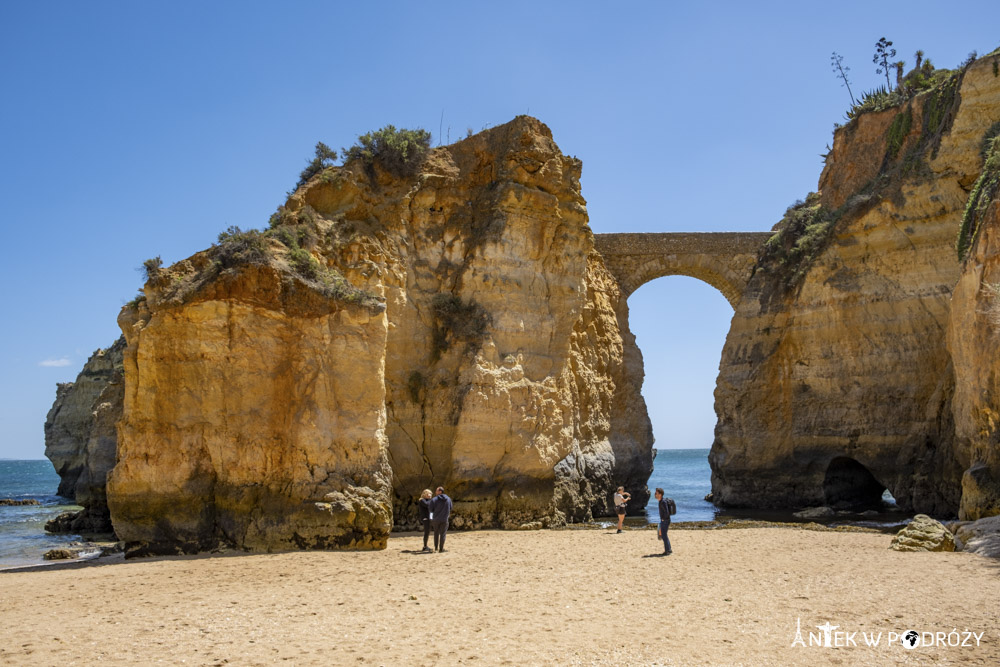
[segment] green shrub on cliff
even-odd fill
[[[850,198],[846,204],[833,212],[822,207],[819,193],[810,193],[804,201],[799,201],[788,208],[782,219],[775,227],[775,233],[764,245],[758,258],[758,268],[776,278],[783,289],[791,289],[798,285],[823,251],[833,235],[837,222],[848,212],[855,214],[876,202],[877,198],[869,193],[859,193]]]
[[[912,109],[908,107],[905,111],[897,114],[894,118],[888,132],[888,141],[887,154],[890,159],[895,159],[899,152],[907,136],[910,132],[913,118]]]
[[[938,115],[934,115],[929,121],[926,112],[924,118],[924,128],[930,127],[932,132],[939,128],[942,118],[941,114],[949,109],[962,74],[972,61],[966,61],[957,71],[934,67],[930,59],[922,59],[922,52],[918,52],[918,63],[916,67],[900,79],[898,84],[893,90],[887,85],[880,86],[862,94],[846,113],[847,120],[851,120],[865,113],[882,111],[900,106],[920,93],[931,90],[937,90],[939,99],[931,102],[932,115],[936,106]]]
[[[1000,121],[987,130],[983,143],[983,152],[985,159],[983,170],[972,189],[964,213],[956,245],[959,259],[964,260],[972,246],[978,233],[982,219],[990,205],[1000,193]]]
[[[215,247],[215,259],[224,270],[240,265],[253,264],[263,265],[268,263],[270,259],[265,233],[255,229],[243,230],[237,226],[231,226],[218,235],[218,243]]]
[[[422,129],[411,130],[403,129],[398,130],[392,125],[388,125],[378,130],[359,136],[356,144],[342,151],[346,163],[358,160],[370,171],[376,164],[397,177],[408,177],[414,175],[429,151],[431,137],[430,133]]]
[[[300,174],[299,179],[296,185],[296,189],[306,183],[313,177],[333,165],[338,156],[335,150],[332,149],[321,141],[316,143],[314,157]]]
[[[155,257],[148,259],[143,262],[142,270],[144,277],[147,282],[157,277],[163,265],[161,257],[159,255]]]
[[[817,193],[810,193],[804,201],[798,201],[787,209],[782,219],[776,227],[776,233],[765,243],[763,260],[771,267],[779,268],[788,275],[792,283],[802,265],[807,263],[813,258],[832,222],[822,207]]]

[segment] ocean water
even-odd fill
[[[677,513],[671,520],[676,521],[709,521],[715,519],[719,511],[713,504],[703,499],[711,490],[711,472],[708,460],[709,448],[702,449],[670,449],[658,450],[654,462],[654,468],[647,484],[651,495],[646,510],[648,520],[654,523],[659,521],[658,505],[652,494],[657,487],[663,488],[666,496],[673,499],[677,506]]]
[[[81,538],[77,535],[50,535],[44,531],[45,523],[62,512],[81,509],[68,499],[55,495],[60,480],[49,460],[0,460],[0,498],[9,498],[18,500],[31,499],[39,501],[39,506],[0,506],[0,568],[44,563],[42,556],[49,549],[62,547]]]

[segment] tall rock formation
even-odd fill
[[[579,183],[580,161],[562,155],[545,125],[527,116],[432,152],[414,173],[400,174],[377,161],[325,169],[292,195],[264,233],[229,230],[214,247],[163,270],[153,265],[143,300],[122,310],[119,322],[126,337],[124,414],[119,425],[118,463],[108,481],[111,517],[130,554],[200,551],[223,545],[252,550],[383,547],[393,520],[400,528],[415,524],[414,504],[422,488],[443,485],[455,500],[455,527],[559,525],[608,512],[612,488],[625,483],[639,500],[652,467],[652,434],[641,395],[641,357],[627,328],[627,307],[594,247]]]
[[[973,520],[1000,514],[1000,120],[997,121],[983,146],[986,166],[974,189],[967,215],[970,242],[960,278],[954,290],[948,333],[948,346],[955,372],[955,389],[952,402],[955,430],[955,451],[963,472],[959,518]]]
[[[736,313],[725,345],[716,392],[717,429],[710,457],[716,503],[733,506],[780,507],[828,504],[859,506],[876,504],[887,487],[901,507],[943,516],[959,510],[963,475],[971,456],[958,456],[951,400],[970,402],[965,370],[956,372],[946,344],[953,289],[962,271],[953,246],[970,190],[982,168],[980,149],[984,134],[1000,117],[1000,85],[990,56],[975,63],[935,89],[891,110],[864,114],[836,132],[834,146],[820,180],[821,193],[789,211],[766,249]],[[983,357],[996,340],[983,337],[972,357]],[[976,396],[995,410],[997,402],[980,392]],[[958,425],[969,443],[971,426]],[[975,292],[976,276],[962,292]],[[964,325],[953,341],[968,333]]]
[[[382,170],[342,169],[316,179],[290,198],[288,211],[313,213],[330,224],[339,239],[336,262],[350,280],[384,293],[389,323],[385,369],[388,450],[394,477],[395,522],[400,527],[416,525],[415,502],[423,488],[443,485],[456,500],[456,527],[514,527],[537,522],[550,526],[607,513],[612,486],[626,482],[643,490],[652,467],[651,430],[637,385],[641,383],[641,362],[626,364],[626,356],[638,354],[626,322],[616,315],[622,305],[618,287],[595,252],[579,181],[581,162],[562,155],[544,124],[526,116],[431,153],[414,180],[399,179]]]
[[[124,414],[119,425],[118,462],[108,479],[108,501],[115,530],[126,545],[126,555],[195,552],[224,546],[263,551],[303,548],[383,549],[391,526],[391,477],[385,449],[384,386],[381,380],[387,324],[383,306],[367,298],[348,300],[291,271],[280,243],[254,236],[229,241],[164,270],[146,285],[147,300],[124,310],[118,319],[126,338]],[[248,253],[233,262],[226,253]]]
[[[72,499],[85,508],[79,512],[61,515],[48,526],[50,530],[70,532],[103,533],[112,532],[105,491],[107,474],[115,465],[117,445],[116,423],[122,414],[124,385],[123,364],[124,338],[120,338],[111,347],[95,351],[73,383],[59,383],[55,401],[47,416],[44,429],[46,446],[45,453],[61,478],[57,494]]]

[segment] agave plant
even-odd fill
[[[906,101],[907,97],[905,92],[899,89],[890,92],[885,85],[863,93],[859,102],[852,107],[846,114],[847,120],[852,120],[863,113],[881,111],[898,105]]]

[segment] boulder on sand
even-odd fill
[[[954,537],[948,529],[940,522],[924,514],[919,514],[893,538],[890,545],[891,549],[898,551],[955,551],[955,542]]]

